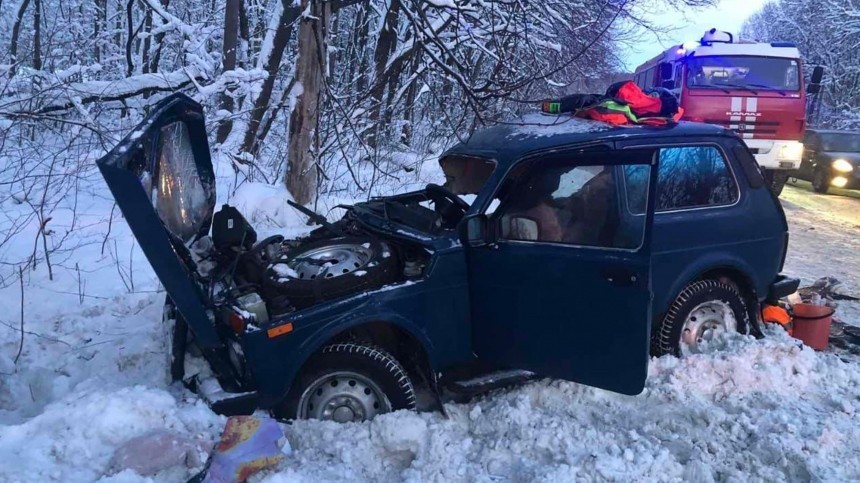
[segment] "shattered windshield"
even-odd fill
[[[444,187],[469,203],[473,202],[475,197],[483,188],[495,168],[495,162],[485,158],[457,155],[452,155],[439,160],[445,176],[445,183]]]
[[[169,231],[187,243],[193,240],[210,215],[211,208],[207,191],[199,176],[187,127],[183,122],[176,122],[163,127],[160,132],[157,155],[157,183],[153,192],[153,203],[159,216]],[[146,185],[148,180],[142,180]]]
[[[695,88],[733,88],[768,89],[784,91],[799,91],[799,74],[798,61],[794,59],[766,57],[744,56],[704,56],[687,59],[687,86]]]
[[[823,151],[844,152],[860,152],[860,134],[848,133],[844,133],[842,134],[830,134],[822,136],[822,145]]]

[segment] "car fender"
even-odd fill
[[[279,403],[289,392],[295,379],[310,358],[334,338],[340,334],[365,324],[382,322],[390,324],[405,331],[415,338],[425,351],[430,366],[435,372],[437,365],[432,343],[414,322],[390,310],[374,310],[370,307],[365,306],[355,312],[347,313],[324,322],[313,328],[313,332],[303,338],[293,351],[285,351],[281,357],[279,376],[276,380],[269,380],[265,390],[260,392],[260,407],[269,408]]]
[[[661,299],[656,301],[654,314],[661,314],[666,312],[671,304],[684,288],[692,282],[700,278],[705,274],[715,270],[726,269],[739,272],[746,277],[758,296],[760,281],[753,275],[755,271],[751,265],[741,258],[724,252],[704,255],[688,266],[677,275]],[[655,322],[654,327],[660,326]]]

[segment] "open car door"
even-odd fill
[[[576,151],[546,153],[520,161],[509,171],[498,192],[498,209],[464,219],[468,262],[474,350],[479,357],[508,367],[532,371],[540,375],[561,378],[626,394],[638,394],[643,388],[647,374],[651,312],[650,245],[657,158],[652,151],[620,151],[605,149],[594,152]],[[645,215],[634,215],[628,210],[624,177],[637,176],[641,186],[649,185]]]
[[[158,103],[147,117],[111,151],[96,162],[127,222],[145,255],[178,310],[188,325],[204,353],[218,350],[223,346],[207,311],[209,306],[188,247],[200,237],[208,234],[215,203],[215,182],[201,106],[185,95],[175,94]]]

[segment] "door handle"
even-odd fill
[[[612,285],[623,287],[628,287],[636,285],[639,279],[639,277],[636,272],[626,267],[604,267],[601,271],[603,278]]]

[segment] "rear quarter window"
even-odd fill
[[[721,150],[713,146],[685,146],[661,148],[658,152],[659,162],[656,211],[669,211],[728,205],[734,204],[739,196],[737,184],[733,175]],[[648,174],[648,167],[639,165],[624,166],[625,185],[629,211],[635,214],[644,214],[646,205]]]

